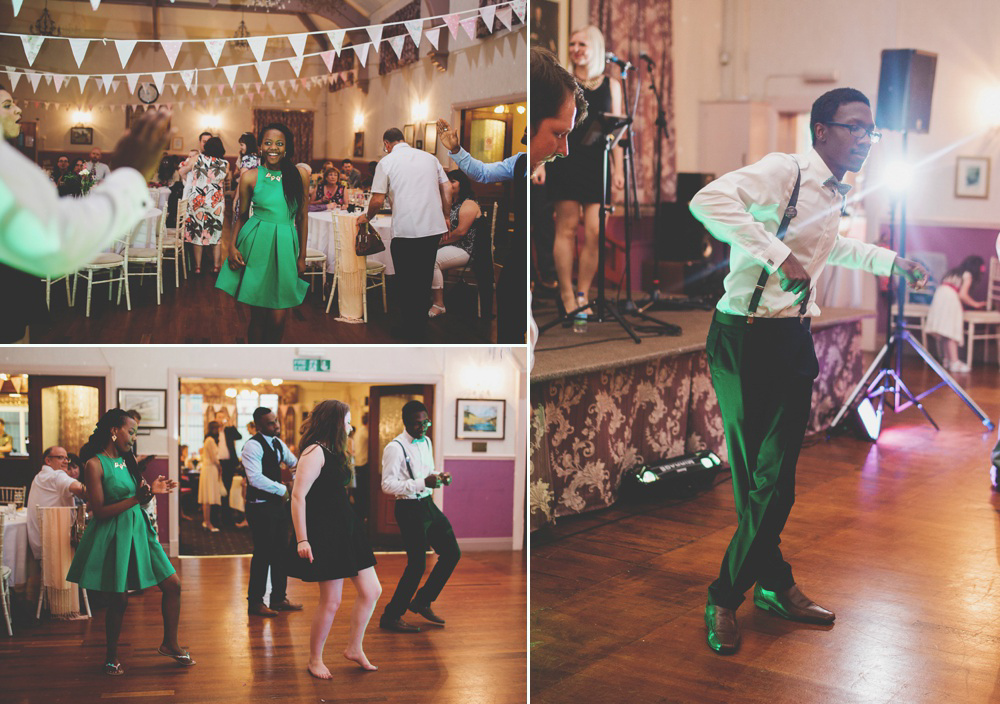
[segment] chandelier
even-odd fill
[[[282,10],[288,5],[287,0],[246,0],[246,5],[256,9],[262,9],[266,12],[273,10]]]
[[[248,50],[249,46],[247,39],[250,35],[244,21],[244,17],[241,10],[241,21],[233,37],[236,41],[230,42],[232,46],[242,51]]]
[[[55,22],[47,8],[47,0],[46,1],[43,11],[39,18],[31,27],[31,33],[36,35],[49,36],[61,36],[60,27]]]

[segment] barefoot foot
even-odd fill
[[[332,679],[332,675],[328,668],[322,662],[318,663],[314,663],[310,662],[308,665],[308,670],[311,675],[319,679],[327,680]]]
[[[346,659],[353,661],[360,665],[364,669],[370,671],[375,671],[379,668],[371,664],[365,654],[362,650],[355,651],[345,650],[343,654]]]

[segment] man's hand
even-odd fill
[[[151,180],[167,147],[171,132],[170,122],[171,112],[166,110],[146,110],[117,144],[111,160],[111,168],[131,167],[139,171],[147,182]]]
[[[363,213],[357,217],[357,224],[359,228],[365,224],[369,222],[367,215],[367,213]]]
[[[425,486],[432,489],[437,488],[441,485],[442,477],[440,474],[429,474],[425,479]]]
[[[918,262],[899,257],[895,258],[892,271],[893,275],[901,275],[906,279],[908,284],[917,290],[921,290],[927,285],[929,278],[927,271]]]
[[[793,254],[789,253],[787,257],[779,267],[778,271],[781,289],[785,291],[799,294],[796,300],[797,305],[803,303],[809,297],[811,280],[810,276]]]
[[[442,119],[438,119],[436,124],[438,137],[439,142],[445,146],[452,154],[457,154],[460,148],[458,133],[454,131],[446,120]]]

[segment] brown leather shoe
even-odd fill
[[[771,611],[784,618],[795,621],[825,625],[831,624],[835,618],[834,613],[818,605],[802,593],[796,584],[784,591],[776,592],[764,589],[757,584],[754,591],[754,604],[759,608]]]
[[[445,620],[436,614],[429,605],[420,607],[413,604],[410,604],[409,611],[420,615],[427,620],[436,624],[443,626],[446,624]]]
[[[736,620],[736,610],[710,604],[706,604],[705,613],[705,622],[708,629],[707,642],[712,649],[721,654],[730,654],[736,652],[740,643],[740,636]]]
[[[267,617],[273,617],[278,615],[277,612],[269,608],[262,602],[248,606],[248,615],[255,615]]]
[[[272,602],[270,608],[275,611],[300,611],[304,608],[302,604],[296,604],[292,603],[287,599],[277,603]]]
[[[379,627],[383,629],[403,633],[417,633],[421,631],[421,627],[407,623],[401,618],[391,619],[384,616],[380,618]]]

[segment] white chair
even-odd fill
[[[371,288],[383,287],[383,307],[386,311],[385,281],[384,276],[385,266],[374,262],[369,263],[366,256],[366,267],[365,278],[362,293],[362,319],[367,324],[367,291]],[[332,216],[333,224],[334,250],[335,264],[334,275],[326,308],[326,313],[329,314],[339,280],[339,273],[336,264],[342,262],[341,234],[339,227],[339,218]],[[369,277],[377,279],[378,283],[368,286]]]
[[[38,513],[38,527],[39,533],[43,538],[43,552],[45,545],[45,519],[47,515],[52,516],[56,513],[64,511],[72,511],[73,523],[85,524],[86,504],[78,507],[47,507],[35,506]],[[49,601],[49,596],[46,581],[50,574],[46,570],[46,559],[41,559],[42,574],[36,611],[36,619],[40,619],[44,603]],[[92,618],[87,590],[79,586],[85,611],[87,617]],[[69,534],[60,537],[69,543],[70,539]],[[54,525],[59,526],[58,520]],[[50,602],[50,609],[53,607]]]
[[[179,287],[180,276],[182,271],[185,279],[187,279],[186,256],[183,234],[183,223],[186,216],[188,200],[183,199],[178,202],[177,210],[176,227],[172,228],[165,228],[162,249],[162,261],[173,261],[175,270],[175,288]]]
[[[4,512],[0,512],[0,607],[2,607],[4,614],[8,636],[12,637],[11,605],[10,600],[10,586],[9,582],[12,572],[11,568],[3,564],[4,541],[3,540],[5,520]]]
[[[387,314],[386,275],[386,269],[385,265],[374,261],[370,261],[366,259],[366,274],[365,293],[363,301],[363,318],[367,323],[367,291],[374,289],[381,288],[382,292],[383,312]]]
[[[76,289],[80,278],[86,278],[87,285],[86,317],[89,317],[93,286],[107,284],[109,288],[109,302],[112,297],[112,285],[119,282],[117,304],[121,301],[122,288],[124,288],[127,310],[131,311],[128,283],[128,268],[130,243],[141,225],[141,221],[133,230],[125,235],[123,239],[116,239],[114,243],[115,251],[102,252],[90,263],[77,272],[73,287],[73,301],[76,301]],[[101,273],[107,273],[107,279],[95,281],[94,276]]]
[[[13,502],[17,508],[23,507],[25,503],[25,487],[6,487],[0,486],[0,505],[6,505]]]
[[[965,311],[963,315],[966,337],[966,364],[972,366],[974,347],[976,341],[991,342],[996,344],[998,365],[1000,362],[1000,262],[995,258],[990,259],[986,304],[984,310],[975,310]],[[984,360],[988,357],[984,348]]]
[[[327,257],[325,253],[317,249],[307,248],[305,260],[306,269],[303,275],[310,278],[310,291],[314,285],[312,279],[318,276],[322,277],[321,292],[324,299],[326,295],[327,263]]]
[[[46,305],[48,310],[51,310],[51,289],[52,285],[62,280],[65,284],[68,306],[72,306],[72,301],[70,281],[71,274],[66,275],[54,278],[48,277],[42,279],[46,285]]]
[[[161,294],[163,289],[162,280],[163,243],[165,231],[166,210],[163,210],[154,223],[153,247],[131,247],[129,253],[129,263],[131,268],[128,272],[129,277],[141,277],[154,276],[156,280],[157,305],[161,304]],[[140,286],[143,279],[140,278]]]
[[[473,277],[473,281],[466,281],[466,276],[470,272],[471,256],[469,262],[461,267],[443,271],[445,288],[449,283],[453,285],[463,281],[476,290],[477,317],[482,317],[481,300],[479,293],[478,281]],[[489,249],[492,259],[495,252],[495,232],[498,203],[492,203],[492,213],[484,210],[477,223],[489,222]],[[482,236],[482,232],[477,236]]]

